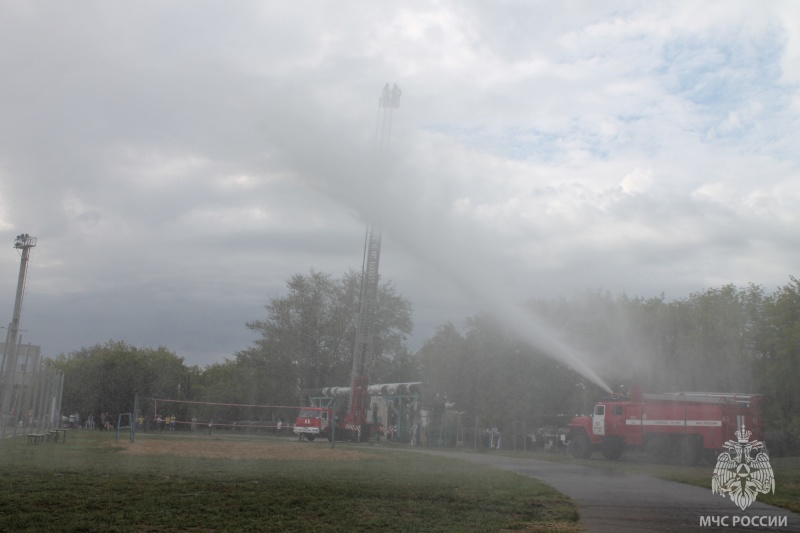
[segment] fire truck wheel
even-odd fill
[[[603,443],[601,452],[604,457],[609,460],[615,460],[619,459],[622,455],[624,450],[624,446],[622,442],[618,439],[614,438],[607,438]]]
[[[703,458],[707,464],[715,465],[721,450],[705,449],[703,452]]]
[[[645,446],[645,450],[648,457],[651,461],[662,463],[669,462],[671,449],[669,440],[664,437],[652,436],[647,442]]]
[[[591,445],[588,438],[585,434],[581,433],[573,438],[570,444],[570,452],[575,458],[586,459],[590,457],[592,452]]]
[[[316,436],[312,434],[307,434],[306,436],[308,440],[313,442],[315,440]]]
[[[686,436],[679,440],[676,445],[676,450],[678,462],[682,465],[687,466],[693,465],[697,462],[699,453],[697,440],[691,436]]]

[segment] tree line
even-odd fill
[[[637,385],[650,392],[700,391],[761,393],[767,397],[766,424],[800,438],[800,280],[792,276],[789,283],[772,292],[753,284],[743,287],[724,285],[668,302],[664,297],[644,298],[594,291],[552,299],[531,299],[527,308],[548,324],[554,334],[585,355],[588,366],[595,369],[615,391]],[[253,345],[207,367],[187,366],[183,358],[165,348],[136,348],[118,340],[58,356],[55,361],[66,377],[62,405],[65,412],[131,412],[134,396],[236,404],[298,405],[304,391],[322,386],[349,386],[361,274],[351,270],[338,278],[313,270],[289,278],[285,295],[268,299],[263,316],[245,325],[260,335]],[[508,427],[517,420],[536,425],[560,425],[576,414],[585,413],[605,392],[573,369],[523,341],[488,313],[468,317],[461,326],[444,322],[415,354],[407,348],[413,325],[411,304],[389,281],[380,282],[376,323],[375,356],[369,376],[372,383],[420,381],[459,411],[489,426]],[[232,412],[225,416],[245,416]]]

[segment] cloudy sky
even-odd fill
[[[478,309],[595,289],[670,300],[722,284],[760,284],[770,291],[789,282],[800,262],[800,2],[363,2],[192,2],[0,2],[0,244],[0,324],[11,320],[19,263],[13,237],[22,232],[36,236],[22,318],[23,342],[39,343],[50,357],[114,339],[144,347],[164,345],[193,364],[208,365],[249,346],[254,338],[244,322],[261,318],[267,298],[284,295],[286,279],[313,268],[336,276],[361,265],[365,222],[372,219],[385,230],[380,270],[414,306],[414,349],[447,320],[459,324]],[[393,113],[391,146],[385,153],[375,150],[378,98],[386,81],[402,87],[401,107]]]

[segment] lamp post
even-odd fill
[[[15,239],[14,248],[21,251],[21,260],[13,315],[8,327],[2,362],[2,392],[2,403],[1,407],[3,416],[8,414],[14,383],[17,351],[16,343],[19,333],[19,326],[26,274],[31,249],[37,245],[37,239],[27,234],[20,234]]]

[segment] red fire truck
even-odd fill
[[[331,429],[330,420],[332,416],[331,409],[319,407],[306,407],[301,409],[297,417],[294,428],[294,433],[301,438],[305,437],[307,440],[312,441],[318,436],[325,437],[331,440]]]
[[[722,449],[725,441],[733,439],[737,430],[745,426],[755,439],[763,440],[762,396],[752,394],[683,392],[660,394],[643,394],[635,388],[629,399],[615,398],[598,402],[592,415],[574,418],[569,425],[568,441],[571,454],[577,458],[588,458],[594,451],[600,451],[606,459],[618,459],[627,448],[643,449],[652,460],[666,463],[673,459],[682,464],[695,464],[704,454],[713,460]]]
[[[351,387],[329,387],[305,391],[316,396],[309,398],[313,405],[300,410],[294,425],[294,434],[313,442],[318,436],[332,440],[334,433],[337,440],[367,441],[373,432],[382,433],[386,428],[376,427],[377,413],[369,399],[374,396],[401,398],[418,398],[422,388],[422,382],[410,382],[408,383],[372,384],[360,391],[364,398],[361,402],[360,416],[366,423],[362,425],[354,425],[350,423],[346,414],[341,409],[337,409],[339,416],[334,417],[331,400],[338,399],[340,407],[347,405],[353,412],[352,403],[344,404],[351,396]],[[330,422],[333,418],[336,423],[335,429]]]

